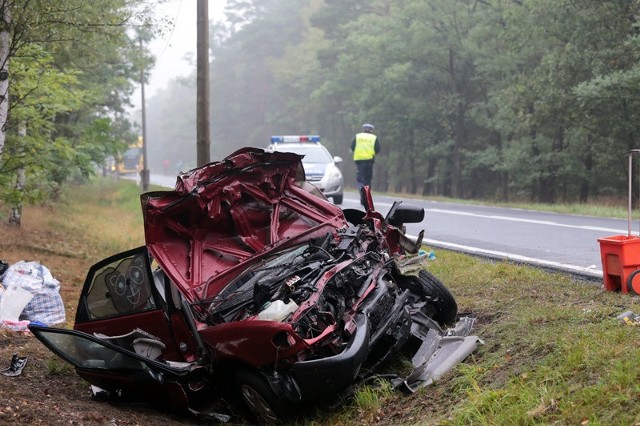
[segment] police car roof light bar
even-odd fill
[[[302,143],[304,142],[319,143],[320,139],[319,135],[286,135],[282,136],[271,136],[271,143]]]

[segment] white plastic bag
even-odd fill
[[[21,314],[28,303],[32,300],[33,296],[29,291],[17,286],[11,286],[4,291],[2,298],[0,301],[0,322],[7,320],[10,321],[18,321]]]
[[[59,292],[60,284],[58,280],[54,278],[48,268],[36,262],[20,261],[9,266],[3,278],[3,282],[7,291],[11,288],[19,288],[30,293],[32,297],[26,306],[22,306],[20,316],[21,320],[37,321],[49,325],[53,325],[65,322],[66,318],[64,306],[62,299]]]

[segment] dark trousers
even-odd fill
[[[371,186],[372,177],[373,173],[374,160],[372,159],[370,160],[359,160],[355,161],[357,168],[357,177],[356,175],[357,183],[359,188],[365,186]]]
[[[359,190],[365,186],[371,186],[372,177],[373,173],[374,160],[373,159],[369,160],[361,160],[355,161],[357,168],[357,174],[356,178]],[[362,192],[360,192],[360,204],[364,206],[365,204]]]

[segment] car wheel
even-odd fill
[[[436,312],[433,319],[441,325],[451,323],[455,320],[457,313],[457,304],[454,298],[449,291],[439,279],[427,271],[421,270],[417,277],[412,277],[418,285],[418,291],[432,300]]]
[[[237,388],[246,406],[256,418],[259,424],[277,424],[284,417],[285,411],[285,406],[283,402],[274,392],[265,378],[256,371],[242,370],[237,373],[236,381]]]
[[[333,199],[334,204],[339,205],[341,205],[343,202],[343,194],[339,194],[341,195],[336,195],[332,197]]]

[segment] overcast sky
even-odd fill
[[[156,63],[150,74],[150,81],[145,87],[145,96],[147,100],[160,89],[164,88],[175,77],[187,75],[195,70],[197,34],[197,0],[170,0],[156,7],[157,16],[169,18],[173,23],[165,32],[163,36],[156,39],[150,46],[152,52],[156,57]],[[209,21],[217,21],[223,19],[226,0],[209,0]],[[134,109],[140,109],[141,97],[139,88],[133,96]],[[191,63],[186,57],[191,56]]]

